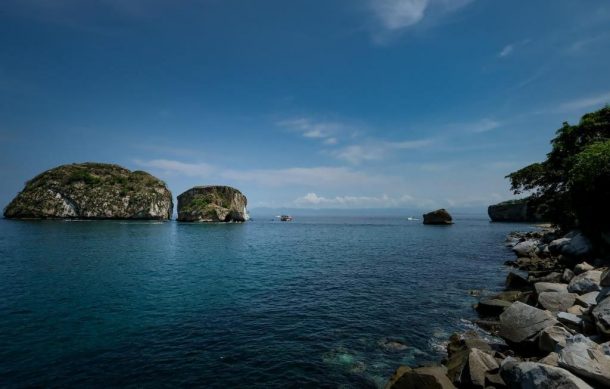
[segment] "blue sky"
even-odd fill
[[[488,204],[512,197],[504,175],[522,166],[543,159],[555,130],[565,121],[575,122],[583,114],[610,102],[610,5],[606,0],[577,1],[389,0],[284,1],[56,0],[5,0],[0,18],[0,203],[7,204],[29,178],[46,169],[65,163],[91,161],[110,162],[151,172],[166,181],[175,195],[197,184],[227,184],[240,188],[248,197],[251,208],[325,208],[484,209]]]

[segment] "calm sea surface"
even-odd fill
[[[448,227],[425,226],[405,218],[303,217],[287,224],[263,218],[244,224],[221,225],[105,221],[83,222],[0,220],[0,386],[158,387],[163,386],[248,387],[381,387],[397,365],[437,361],[442,355],[442,343],[453,331],[465,329],[469,323],[461,319],[475,316],[471,305],[477,301],[467,293],[472,289],[499,290],[505,277],[504,260],[513,257],[502,243],[508,231],[529,228],[523,225],[489,223],[486,217],[457,217],[455,225]],[[406,344],[406,348],[386,346],[390,340]]]

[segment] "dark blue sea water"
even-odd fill
[[[469,289],[499,290],[506,274],[502,263],[511,256],[503,244],[507,232],[528,226],[489,223],[487,218],[461,217],[450,227],[427,226],[401,218],[302,217],[291,223],[272,222],[267,217],[243,224],[195,224],[104,221],[82,222],[0,220],[0,386],[5,387],[39,386],[72,387],[126,386],[139,387],[179,386],[232,387],[381,387],[397,365],[438,360],[442,355],[442,343],[453,331],[462,330],[469,323],[461,319],[475,317]],[[388,338],[409,346],[401,351],[384,346]]]

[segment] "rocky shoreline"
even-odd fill
[[[577,230],[564,234],[550,227],[541,227],[535,231],[525,233],[515,232],[508,235],[506,244],[516,254],[516,259],[504,263],[513,269],[508,273],[504,291],[493,296],[482,298],[475,307],[479,317],[475,322],[480,328],[494,336],[497,341],[487,341],[474,332],[470,332],[452,335],[447,346],[447,356],[440,365],[413,368],[405,366],[399,367],[386,385],[386,389],[429,388],[610,388],[610,271],[608,262],[596,256],[593,244]]]

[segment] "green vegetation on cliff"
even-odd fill
[[[533,192],[531,200],[539,204],[547,219],[565,228],[580,228],[594,235],[598,235],[610,228],[610,159],[610,107],[607,106],[597,111],[584,115],[577,125],[564,124],[556,133],[556,137],[551,141],[552,148],[545,161],[532,164],[508,175],[513,193]]]
[[[43,172],[26,183],[25,187],[5,209],[4,216],[10,218],[84,218],[107,219],[169,219],[173,210],[172,197],[164,182],[145,172],[139,171],[132,172],[118,165],[98,163],[84,163],[64,165]]]

